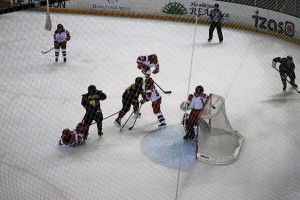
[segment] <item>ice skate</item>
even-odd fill
[[[283,91],[286,91],[286,85],[283,86]]]
[[[58,62],[58,58],[55,58],[55,62]]]
[[[159,128],[166,127],[166,123],[160,123],[158,126]]]
[[[98,131],[98,135],[101,136],[103,135],[103,132],[102,131]]]
[[[66,58],[63,58],[63,61],[66,62]]]
[[[120,127],[121,125],[121,119],[119,118],[117,118],[114,122],[115,125]]]

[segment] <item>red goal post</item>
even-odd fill
[[[207,99],[203,108],[200,114],[199,121],[196,130],[196,134],[195,138],[196,142],[196,159],[213,164],[227,164],[233,162],[237,159],[241,149],[244,139],[242,135],[233,129],[226,114],[225,105],[225,100],[222,96],[215,94],[210,94]]]

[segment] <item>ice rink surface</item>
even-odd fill
[[[212,42],[208,43],[208,25],[198,25],[196,31],[194,55],[192,60],[193,41],[195,25],[175,22],[65,14],[51,14],[53,32],[57,23],[62,23],[71,34],[71,40],[68,44],[67,53],[67,62],[63,64],[61,56],[58,63],[54,63],[54,50],[42,56],[41,52],[52,48],[52,33],[44,30],[45,14],[33,12],[18,12],[0,16],[0,91],[1,126],[0,141],[0,199],[123,199],[136,199],[151,200],[155,199],[228,200],[295,200],[300,199],[300,95],[289,87],[284,93],[278,72],[271,67],[273,57],[293,56],[296,67],[296,76],[300,78],[300,50],[298,46],[264,35],[223,28],[224,42],[219,45],[216,33]],[[121,94],[141,74],[136,67],[136,57],[156,52],[160,63],[160,73],[152,77],[165,90],[172,90],[171,94],[162,94],[162,111],[166,119],[167,127],[163,129],[157,129],[157,118],[152,112],[150,103],[143,105],[141,111],[142,117],[138,119],[134,128],[128,131],[135,119],[131,119],[121,132],[113,123],[115,116],[103,121],[103,137],[98,137],[96,125],[91,127],[89,137],[84,145],[74,148],[63,148],[57,144],[64,127],[72,129],[81,121],[85,111],[80,104],[82,94],[86,93],[89,85],[94,84],[109,96],[101,105],[104,117],[116,112],[121,108]],[[245,140],[238,160],[232,164],[217,166],[194,160],[194,143],[181,140],[184,134],[180,122],[183,114],[179,107],[180,103],[186,99],[187,94],[192,93],[197,85],[203,85],[207,94],[212,93],[222,95],[225,99],[227,115],[232,126],[244,136]],[[189,89],[189,73],[192,66],[192,75]],[[122,120],[123,124],[130,113]]]

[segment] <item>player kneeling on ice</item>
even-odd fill
[[[147,77],[145,80],[145,84],[146,98],[141,101],[142,104],[150,100],[152,103],[153,112],[157,117],[160,123],[158,126],[159,127],[165,127],[166,125],[165,119],[161,111],[160,107],[162,99],[155,87],[154,82],[151,77]]]
[[[296,76],[295,75],[295,65],[291,56],[287,56],[287,58],[283,58],[277,57],[273,59],[273,63],[272,65],[275,69],[276,67],[276,63],[278,62],[280,63],[279,67],[279,71],[281,78],[281,79],[283,86],[283,91],[287,90],[286,89],[287,81],[287,77],[291,78],[290,79],[290,85],[291,83],[292,87],[296,88],[298,87],[295,83]]]
[[[150,54],[152,55],[143,56],[139,56],[136,61],[138,65],[137,66],[138,70],[139,68],[145,76],[150,76],[152,72],[154,74],[155,74],[159,73],[159,64],[158,59],[156,54]],[[152,71],[151,72],[151,68],[156,68]]]
[[[66,146],[70,146],[75,147],[77,146],[85,143],[85,139],[84,132],[86,132],[84,127],[85,127],[83,123],[78,123],[76,127],[77,128],[72,131],[71,131],[67,128],[62,131],[61,139],[59,141],[59,145]]]
[[[198,125],[200,120],[202,108],[203,108],[208,99],[207,95],[204,92],[204,88],[201,86],[196,86],[194,94],[190,94],[187,101],[182,102],[179,108],[185,112],[189,110],[191,110],[190,114],[185,113],[183,119],[182,123],[186,134],[183,138],[185,140],[193,140],[195,136],[195,132],[194,127]]]

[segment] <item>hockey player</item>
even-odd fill
[[[137,61],[137,68],[140,69],[145,76],[150,76],[152,72],[154,74],[160,73],[159,72],[159,64],[158,59],[156,54],[152,54],[150,55],[144,56],[140,56],[138,57],[136,63]],[[152,70],[151,72],[151,68],[154,68],[153,72]]]
[[[106,99],[107,98],[106,94],[102,92],[103,91],[97,89],[95,85],[90,85],[88,88],[88,93],[82,95],[82,99],[81,103],[84,108],[86,109],[86,113],[83,119],[84,124],[87,126],[87,130],[89,130],[89,126],[90,126],[93,120],[96,121],[98,130],[98,135],[101,136],[103,135],[102,128],[103,115],[102,112],[100,105],[100,101],[102,101]]]
[[[75,147],[79,145],[84,144],[85,140],[84,133],[80,131],[84,131],[83,127],[84,127],[83,123],[78,123],[76,127],[77,128],[72,131],[71,131],[67,128],[62,131],[61,139],[59,141],[59,145],[67,146],[71,146]]]
[[[58,60],[60,49],[61,49],[63,57],[63,61],[66,62],[66,53],[67,41],[69,41],[71,37],[69,31],[65,30],[62,24],[58,24],[57,27],[57,28],[54,33],[54,40],[55,58],[55,62],[59,61]]]
[[[166,125],[165,119],[161,111],[160,107],[162,99],[155,87],[154,82],[151,77],[147,77],[145,80],[145,84],[146,98],[141,101],[142,104],[148,101],[151,101],[152,103],[153,113],[157,116],[158,120],[161,123],[157,126],[160,127],[165,127]]]
[[[293,87],[295,88],[299,87],[295,83],[296,76],[295,75],[295,65],[291,56],[287,56],[287,58],[283,58],[277,57],[273,59],[273,65],[274,69],[276,67],[276,63],[278,62],[280,63],[279,67],[279,71],[281,78],[281,79],[283,86],[283,91],[287,90],[286,89],[287,81],[287,77],[291,78],[290,79],[290,82]]]
[[[195,135],[194,126],[198,125],[200,118],[199,119],[201,111],[201,110],[205,104],[207,97],[202,86],[196,86],[194,94],[190,94],[188,97],[188,100],[181,103],[180,107],[185,113],[187,110],[191,110],[190,114],[189,115],[185,114],[182,124],[185,125],[185,129],[186,135],[182,138],[185,140],[193,140]]]
[[[119,112],[118,117],[115,121],[114,123],[118,126],[121,126],[121,120],[130,109],[132,104],[133,106],[134,114],[136,115],[140,115],[139,110],[139,95],[142,95],[143,99],[145,98],[145,95],[143,87],[143,79],[142,77],[138,77],[135,79],[135,83],[131,84],[124,92],[122,96],[122,108]]]
[[[217,2],[214,6],[214,9],[210,12],[209,17],[210,15],[210,22],[209,35],[208,42],[212,41],[214,29],[217,28],[217,33],[219,38],[219,42],[223,42],[222,25],[223,14],[222,13],[219,9],[219,5]]]

